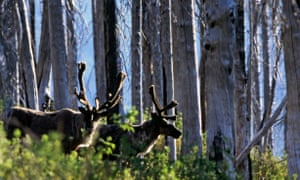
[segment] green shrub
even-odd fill
[[[265,179],[288,179],[287,165],[287,161],[286,156],[282,157],[277,157],[273,156],[271,149],[270,151],[269,149],[262,153],[259,152],[258,148],[254,148],[251,152],[252,168],[252,173],[253,179],[258,179],[256,180]]]
[[[5,139],[5,134],[2,122],[0,122],[0,179],[109,179],[143,180],[154,179],[179,179],[200,180],[229,179],[224,172],[220,172],[216,173],[216,167],[214,163],[203,157],[199,156],[196,148],[192,154],[184,156],[179,156],[177,161],[170,161],[168,157],[169,149],[164,146],[163,138],[161,138],[151,153],[141,159],[134,157],[122,157],[117,161],[112,161],[102,160],[102,153],[106,153],[109,149],[104,149],[96,153],[93,149],[89,149],[79,155],[76,151],[66,155],[61,150],[61,146],[60,142],[62,137],[55,133],[43,136],[40,141],[34,141],[27,137],[21,141],[18,137],[20,134],[19,130],[15,132],[16,139],[10,140]],[[271,151],[261,154],[255,149],[251,154],[254,179],[285,179],[287,176],[287,168],[285,158],[281,159],[273,157]],[[136,112],[132,111],[130,116],[125,117],[131,122],[135,121],[131,116],[136,116]]]

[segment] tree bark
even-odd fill
[[[1,68],[0,75],[2,83],[1,82],[2,86],[0,86],[0,97],[3,101],[4,109],[8,109],[10,106],[18,104],[20,101],[20,96],[18,86],[18,77],[15,76],[18,74],[18,58],[19,54],[17,53],[17,49],[19,29],[20,25],[18,19],[19,19],[17,11],[17,1],[13,0],[1,1],[0,6],[1,6],[0,13],[0,56]]]
[[[144,75],[143,82],[143,104],[145,109],[152,107],[152,102],[148,92],[148,88],[151,84],[155,84],[157,92],[158,99],[163,99],[162,71],[162,56],[160,48],[160,17],[159,0],[143,0],[143,26],[142,24],[144,38],[143,41],[143,77]]]
[[[74,89],[77,85],[77,68],[75,68],[77,64],[77,41],[75,29],[75,11],[76,13],[75,6],[73,0],[67,0],[66,2],[67,6],[66,11],[67,33],[67,59],[66,57],[67,63],[67,67],[68,79],[69,83],[68,84],[68,88],[70,96],[70,107],[75,109],[76,107],[77,109],[77,101],[76,96],[73,95]]]
[[[195,37],[194,10],[194,0],[187,0],[183,1],[179,0],[175,0],[172,4],[172,11],[175,18],[176,16],[176,20],[173,20],[172,28],[173,30],[173,49],[174,71],[177,72],[174,76],[175,84],[175,99],[177,99],[179,103],[177,111],[183,113],[183,135],[181,151],[183,155],[191,153],[196,146],[200,155],[202,151],[201,135],[200,116],[201,118],[200,109],[199,82],[198,76]]]
[[[19,0],[18,2],[22,27],[23,30],[21,42],[20,56],[20,60],[22,69],[22,75],[24,75],[24,81],[26,97],[26,102],[28,107],[34,109],[39,109],[38,92],[37,83],[36,72],[35,68],[36,68],[33,49],[31,33],[29,27],[29,23],[26,14],[27,9],[25,0]]]
[[[52,0],[48,2],[49,10],[49,19],[50,41],[50,55],[52,66],[53,75],[54,95],[54,108],[59,109],[70,106],[70,95],[68,89],[68,76],[67,71],[66,48],[66,41],[64,25],[63,8],[63,2],[60,0]]]
[[[44,1],[43,5],[42,26],[41,32],[39,49],[37,67],[37,84],[39,92],[39,107],[41,111],[43,109],[42,104],[45,103],[45,98],[46,96],[50,97],[50,74],[51,68],[50,53],[49,51],[50,47],[49,26],[48,5],[48,1]]]
[[[239,154],[245,146],[246,146],[250,139],[250,122],[247,118],[247,110],[246,85],[247,81],[245,65],[245,51],[244,28],[244,4],[242,0],[239,0],[238,2],[236,15],[237,21],[235,25],[236,29],[236,39],[237,51],[235,57],[233,61],[233,69],[234,93],[233,97],[234,109],[234,123],[235,145],[235,154]],[[244,160],[237,168],[237,170],[241,176],[245,179],[250,179],[250,175],[251,173],[249,168],[250,155],[249,158]]]
[[[164,93],[163,98],[164,96],[164,105],[166,105],[173,100],[174,100],[174,81],[173,60],[172,31],[171,14],[172,10],[171,9],[171,0],[163,0],[165,1],[161,1],[161,45],[162,55],[163,67]],[[177,151],[176,146],[176,142],[174,138],[170,137],[168,137],[168,144],[170,148],[170,152],[169,156],[171,160],[176,160],[176,155]],[[171,115],[175,115],[175,111],[173,108],[167,112]],[[172,124],[175,125],[175,123],[171,121]]]
[[[93,16],[93,28],[94,48],[95,64],[96,86],[97,98],[98,96],[101,102],[105,102],[107,98],[107,94],[103,92],[107,92],[107,83],[106,85],[107,80],[106,76],[105,59],[105,47],[104,42],[105,44],[104,25],[104,4],[102,0],[93,0],[92,6]]]
[[[287,84],[287,109],[286,132],[286,149],[288,157],[288,169],[289,177],[292,178],[294,174],[300,175],[300,138],[299,140],[300,132],[299,126],[300,114],[300,60],[300,35],[299,10],[300,12],[299,4],[291,3],[296,1],[283,0],[283,12],[285,16],[285,20],[283,34],[284,55],[285,63],[286,74]]]
[[[142,0],[133,0],[132,3],[132,26],[131,47],[131,55],[132,77],[132,105],[135,106],[139,114],[138,115],[138,120],[140,124],[143,120],[143,115],[144,111],[143,104],[143,95],[142,97],[143,91],[143,72],[142,68],[143,64],[143,61],[142,50],[143,52],[142,45]]]
[[[116,4],[115,0],[104,0],[104,25],[105,45],[104,43],[105,49],[105,60],[106,74],[107,92],[109,93],[113,93],[116,88],[116,84],[118,72],[122,71],[121,70],[121,66],[120,65],[118,51],[119,53],[119,44],[117,36],[117,30],[116,25],[117,27],[116,8]],[[108,124],[114,124],[113,120],[109,116],[107,119]],[[113,112],[115,113],[119,113],[119,107],[117,106],[114,110]]]
[[[227,0],[225,1],[205,1],[203,5],[205,10],[204,14],[206,15],[204,22],[207,28],[203,29],[202,46],[203,54],[205,54],[201,60],[201,61],[205,61],[205,94],[207,135],[207,146],[209,159],[214,160],[216,162],[219,169],[223,169],[224,163],[225,161],[228,166],[227,173],[233,180],[235,178],[234,171],[234,162],[233,160],[235,147],[234,134],[234,112],[233,95],[234,91],[233,78],[233,64],[238,65],[233,61],[236,55],[236,36],[235,32],[236,28],[236,1],[232,0]],[[240,114],[235,115],[240,117]],[[235,101],[241,100],[240,98]]]

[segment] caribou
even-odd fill
[[[164,107],[161,106],[156,95],[155,88],[154,84],[149,88],[149,92],[152,98],[156,111],[151,113],[151,120],[146,121],[139,125],[128,125],[132,128],[124,128],[118,124],[101,124],[94,129],[95,133],[91,133],[92,136],[88,137],[87,142],[79,145],[76,149],[79,153],[87,149],[93,149],[97,151],[105,148],[106,140],[110,139],[109,142],[114,144],[115,146],[112,151],[112,154],[104,154],[104,158],[107,158],[111,160],[114,160],[121,156],[125,156],[128,157],[133,156],[142,157],[151,151],[151,150],[157,141],[160,135],[170,136],[177,139],[181,136],[181,132],[174,125],[170,124],[167,120],[176,120],[176,115],[166,115],[166,111],[170,109],[175,107],[178,103],[174,100],[170,103]]]
[[[43,134],[48,134],[51,132],[56,132],[62,135],[62,147],[64,152],[68,153],[75,149],[79,144],[83,143],[84,139],[91,134],[95,123],[104,117],[108,116],[112,111],[112,109],[118,105],[121,99],[120,92],[122,88],[124,80],[126,76],[123,72],[119,73],[118,78],[118,87],[113,95],[109,92],[107,101],[101,105],[99,98],[95,98],[95,106],[92,106],[89,102],[86,95],[86,91],[83,80],[83,76],[86,69],[86,65],[83,61],[78,64],[78,78],[80,89],[75,88],[75,93],[80,103],[84,105],[84,107],[79,107],[79,111],[68,108],[64,108],[53,112],[47,112],[16,106],[10,108],[4,117],[4,128],[8,139],[14,138],[14,131],[18,128],[21,132],[21,137],[23,137],[27,134],[34,139],[40,139]]]

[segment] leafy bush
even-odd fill
[[[154,179],[184,179],[199,180],[229,179],[224,172],[216,173],[216,168],[215,163],[207,160],[207,158],[199,157],[198,153],[196,149],[190,155],[184,156],[179,156],[178,160],[174,161],[170,161],[168,157],[169,149],[164,146],[163,137],[159,142],[152,152],[142,159],[134,157],[122,157],[117,161],[112,161],[102,160],[102,154],[112,150],[109,148],[103,149],[97,153],[92,149],[89,149],[85,152],[79,155],[76,151],[66,155],[62,152],[60,143],[62,137],[57,134],[53,133],[43,136],[39,142],[31,140],[29,137],[19,140],[20,131],[15,132],[16,137],[11,141],[5,138],[5,134],[2,123],[0,123],[0,179],[109,179],[143,180]],[[286,160],[278,159],[273,157],[271,152],[267,152],[261,156],[257,150],[251,152],[253,163],[253,175],[254,179],[282,179],[287,177]],[[132,116],[136,116],[136,112],[132,111],[128,117],[126,117],[129,122],[133,122]]]
[[[273,156],[272,151],[269,149],[262,153],[259,152],[258,148],[254,148],[251,152],[252,168],[252,173],[253,179],[288,179],[287,163],[287,159],[286,156],[282,157],[277,157]]]
[[[168,156],[168,147],[163,152],[157,149],[144,158],[140,159],[134,157],[121,159],[115,162],[102,160],[102,153],[86,152],[83,156],[79,156],[76,151],[66,155],[61,151],[60,136],[54,133],[43,136],[40,142],[33,141],[28,137],[22,141],[18,138],[14,138],[12,141],[7,140],[1,123],[0,132],[0,170],[0,179],[218,179],[218,175],[216,175],[213,163],[209,162],[204,158],[198,157],[196,152],[188,156],[182,157],[175,162],[169,161]],[[16,136],[18,136],[18,132],[15,132]]]

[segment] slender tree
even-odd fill
[[[148,92],[148,87],[152,84],[156,85],[158,99],[162,99],[163,92],[162,87],[163,89],[162,80],[162,56],[160,48],[160,15],[159,0],[143,0],[143,22],[142,26],[144,39],[143,40],[143,98],[143,104],[145,109],[152,106],[151,98]]]
[[[132,79],[131,83],[132,87],[132,105],[136,107],[139,113],[138,118],[139,122],[141,123],[143,119],[143,115],[144,111],[143,106],[143,82],[142,78],[143,78],[142,74],[143,72],[142,67],[143,63],[142,54],[142,6],[142,0],[133,0],[132,3],[132,26],[131,47],[131,57]]]
[[[75,108],[77,108],[77,101],[76,96],[72,96],[74,89],[77,85],[77,69],[75,68],[77,64],[77,41],[75,29],[75,19],[76,9],[74,0],[66,0],[66,11],[67,37],[67,59],[66,57],[67,63],[68,82],[68,86],[70,97],[70,107]]]
[[[202,150],[201,139],[200,112],[199,83],[197,67],[197,61],[195,39],[194,9],[194,0],[187,0],[183,1],[179,0],[175,0],[172,4],[172,10],[173,14],[176,18],[176,21],[173,21],[172,27],[173,47],[173,52],[174,72],[178,72],[174,74],[175,88],[175,97],[179,102],[179,106],[177,111],[182,113],[183,119],[183,135],[181,151],[182,154],[188,154],[192,152],[195,147],[198,148],[200,155]]]
[[[106,79],[107,88],[107,92],[112,93],[117,88],[116,85],[117,78],[118,72],[122,71],[121,70],[121,66],[119,56],[119,45],[117,33],[117,26],[116,5],[116,1],[114,0],[104,0],[104,37],[105,57]],[[119,113],[119,108],[118,105],[115,109],[114,113]],[[112,125],[113,121],[111,118],[108,118],[108,123]]]
[[[66,54],[66,39],[64,25],[64,19],[63,2],[60,0],[52,0],[48,2],[49,18],[50,45],[50,57],[52,65],[53,76],[54,94],[54,109],[58,109],[70,106],[70,95],[67,87],[68,85],[67,65]]]
[[[26,100],[27,106],[33,109],[39,109],[38,93],[37,84],[36,72],[35,68],[36,66],[34,56],[31,33],[28,19],[26,15],[27,8],[25,0],[20,0],[22,1],[18,1],[18,3],[20,14],[20,19],[22,27],[22,35],[20,53],[20,59],[22,70],[23,71],[21,71],[24,76],[24,81],[26,96]]]
[[[50,52],[49,50],[50,48],[49,25],[48,6],[48,1],[44,1],[43,4],[42,23],[40,41],[38,57],[37,68],[36,72],[37,76],[37,84],[39,92],[39,105],[40,110],[42,110],[42,106],[45,101],[45,97],[50,95],[50,73],[51,69]]]
[[[233,72],[234,90],[233,94],[234,114],[234,119],[235,149],[235,153],[238,154],[242,151],[249,142],[250,138],[250,122],[247,118],[246,87],[247,83],[246,67],[245,47],[244,32],[244,1],[239,0],[237,5],[236,14],[237,19],[235,27],[236,27],[236,41],[237,51],[235,56],[233,60]],[[244,160],[240,165],[236,167],[240,175],[245,179],[250,179],[251,170],[249,166],[250,156],[247,157],[249,158]]]
[[[105,59],[105,49],[104,42],[105,44],[104,25],[104,1],[100,0],[93,0],[92,4],[93,20],[93,36],[94,50],[95,72],[97,97],[99,97],[101,102],[105,102],[107,98],[105,93],[102,92],[107,92],[106,76]]]
[[[174,92],[174,80],[173,59],[172,32],[171,13],[171,9],[172,5],[171,4],[171,0],[163,0],[165,1],[161,1],[161,48],[162,52],[163,72],[163,81],[164,91],[163,89],[164,95],[163,94],[164,100],[164,104],[167,105],[167,103],[171,102],[175,97]],[[170,149],[170,159],[172,160],[176,160],[176,144],[175,140],[171,137],[168,138],[168,142]],[[173,109],[169,111],[170,116],[175,114],[175,113],[174,109]],[[175,122],[171,122],[169,123],[173,123]]]

